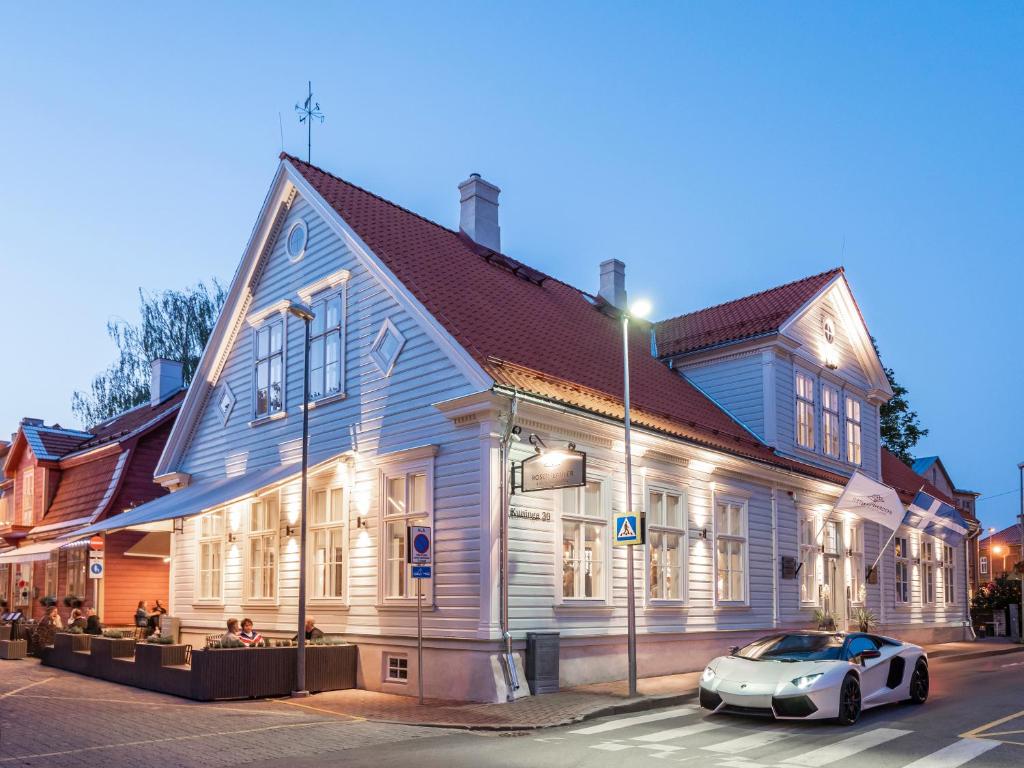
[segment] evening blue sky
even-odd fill
[[[1021,330],[1024,97],[1024,4],[628,3],[407,3],[326,4],[8,5],[0,35],[0,144],[4,171],[0,194],[0,276],[7,324],[0,375],[0,432],[12,432],[23,415],[71,425],[70,397],[113,359],[106,321],[137,316],[137,292],[232,276],[277,164],[283,122],[284,149],[305,156],[305,135],[292,110],[310,78],[328,121],[314,129],[313,162],[448,226],[457,226],[457,183],[476,170],[500,186],[503,251],[581,288],[596,291],[599,261],[613,256],[625,260],[630,293],[650,297],[660,318],[704,307],[843,264],[872,333],[931,433],[918,448],[919,455],[941,454],[956,483],[991,496],[978,504],[985,525],[1007,526],[1016,513],[1017,462],[1023,460]]]

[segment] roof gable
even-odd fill
[[[905,504],[909,504],[922,488],[930,495],[955,507],[956,502],[908,466],[895,454],[884,447],[881,450],[882,461],[881,466],[882,481],[896,490]]]

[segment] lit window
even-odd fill
[[[861,524],[855,523],[850,525],[848,545],[849,553],[849,580],[851,603],[860,604],[865,601],[866,586],[864,582],[865,573],[864,564],[863,528]]]
[[[431,526],[432,494],[430,479],[425,468],[405,471],[388,471],[384,476],[383,550],[385,554],[384,563],[384,596],[389,599],[416,598],[416,585],[407,566],[407,527],[419,525]],[[426,578],[422,583],[424,595],[428,593],[432,580]]]
[[[822,407],[823,411],[822,422],[822,446],[824,454],[838,459],[840,455],[840,437],[839,433],[840,415],[839,393],[837,389],[831,386],[822,384]]]
[[[30,467],[23,471],[22,476],[22,525],[28,526],[34,524],[34,468]]]
[[[935,553],[934,543],[922,541],[921,546],[922,597],[922,602],[926,604],[931,604],[935,602],[936,597],[935,580],[936,576]]]
[[[807,514],[801,518],[799,530],[800,560],[800,582],[801,602],[807,604],[818,604],[817,573],[818,559],[820,548],[817,519],[813,514]]]
[[[11,578],[11,566],[8,564],[0,564],[0,600],[10,604],[11,600],[10,586]]]
[[[846,401],[846,411],[847,461],[852,464],[860,465],[862,461],[861,432],[861,405],[859,401],[848,397]]]
[[[988,556],[981,556],[979,563],[980,571],[983,575],[988,573]]]
[[[716,559],[716,594],[718,602],[744,602],[746,598],[747,540],[746,535],[746,523],[747,507],[743,502],[720,500],[716,502],[715,517]]]
[[[57,597],[58,583],[59,550],[52,550],[46,564],[44,587],[44,595],[52,597]]]
[[[87,575],[87,552],[85,547],[72,547],[67,550],[67,594],[79,598],[85,598]]]
[[[681,600],[683,596],[683,580],[685,576],[686,544],[686,504],[684,495],[660,489],[650,489],[648,493],[647,522],[650,541],[649,588],[650,598],[654,600]]]
[[[255,332],[255,345],[256,349],[254,363],[255,385],[255,418],[264,417],[281,411],[283,407],[283,321],[279,318],[265,324]]]
[[[342,298],[341,293],[313,303],[312,310],[315,316],[311,323],[310,336],[310,372],[309,393],[311,401],[341,392],[342,380]]]
[[[389,655],[387,659],[386,681],[391,682],[406,682],[408,679],[408,657]]]
[[[813,450],[815,446],[815,428],[814,380],[804,373],[797,372],[796,377],[796,408],[797,430],[797,442],[799,446]]]
[[[199,544],[198,571],[198,586],[197,597],[201,600],[221,600],[223,593],[223,545],[225,525],[225,510],[218,510],[201,516],[198,523]]]
[[[561,595],[563,599],[605,599],[605,557],[608,521],[605,506],[605,492],[601,480],[588,480],[584,487],[564,489],[561,494],[562,574],[562,590]]]
[[[248,576],[246,584],[248,598],[252,600],[274,600],[277,595],[277,566],[279,515],[279,495],[275,492],[251,502],[249,512],[249,528],[247,536],[247,558]]]
[[[370,350],[370,357],[385,376],[389,376],[405,343],[405,339],[389,318],[385,320]]]
[[[313,491],[311,501],[310,533],[311,549],[310,559],[312,570],[312,599],[342,599],[345,594],[345,493],[342,487]]]
[[[904,537],[895,537],[894,542],[895,566],[895,602],[901,604],[906,604],[909,600],[909,565],[910,553],[908,545],[908,539]]]
[[[954,604],[956,601],[955,597],[956,589],[954,549],[948,545],[940,544],[941,562],[941,569],[943,596],[945,604]]]

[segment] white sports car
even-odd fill
[[[890,638],[864,633],[797,631],[768,636],[711,661],[703,673],[699,688],[700,706],[714,712],[770,716],[779,719],[834,719],[845,726],[855,723],[862,710],[886,703],[906,701],[921,704],[927,699],[929,687],[927,654],[921,647]]]

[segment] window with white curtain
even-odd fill
[[[561,491],[560,525],[561,529],[561,566],[562,578],[561,599],[566,600],[607,600],[606,587],[608,520],[607,501],[604,485],[601,480],[588,479],[584,487],[565,489]]]
[[[342,312],[343,308],[342,295],[337,293],[312,303],[314,318],[311,322],[310,335],[310,371],[309,394],[311,401],[339,393],[342,387],[342,351],[343,347],[342,330]]]
[[[279,510],[279,497],[277,491],[254,500],[250,503],[246,553],[247,576],[246,581],[246,597],[251,600],[275,600],[277,595],[278,560]]]
[[[741,603],[746,601],[746,577],[748,552],[747,529],[747,505],[745,501],[720,498],[716,500],[715,510],[716,596],[718,603]]]
[[[944,544],[940,544],[942,582],[944,603],[953,605],[956,601],[956,581],[954,549],[951,546]]]
[[[863,525],[858,522],[850,524],[849,531],[848,545],[850,572],[849,586],[850,588],[851,602],[855,604],[864,604],[866,588],[865,584],[864,549],[864,536]]]
[[[383,479],[384,512],[383,517],[383,566],[384,570],[383,591],[386,600],[398,600],[416,597],[416,585],[407,566],[407,527],[417,525],[432,526],[432,498],[431,477],[426,468],[401,470],[396,468],[386,470]],[[428,594],[433,580],[424,578],[422,586],[424,595]]]
[[[846,442],[847,452],[846,459],[850,464],[860,465],[862,461],[862,436],[861,413],[861,403],[854,398],[846,397]]]
[[[649,560],[648,583],[649,596],[651,600],[682,600],[685,594],[686,556],[686,526],[687,516],[685,495],[678,491],[649,486],[646,519],[649,542]]]
[[[312,493],[310,523],[310,560],[312,571],[311,586],[311,599],[338,600],[345,597],[346,510],[344,489],[340,487],[316,490]]]
[[[910,557],[909,543],[907,537],[894,537],[895,572],[895,603],[906,604],[909,600],[909,579]]]
[[[801,447],[814,450],[815,446],[815,403],[814,399],[815,385],[813,378],[805,373],[796,372],[796,410],[797,444]]]
[[[838,389],[828,384],[822,384],[822,450],[825,455],[835,458],[840,458],[840,398]]]
[[[225,525],[225,510],[221,509],[201,515],[198,522],[198,560],[197,599],[202,600],[214,601],[223,599],[223,552]]]
[[[819,600],[817,585],[817,568],[820,549],[817,518],[814,514],[808,513],[801,516],[799,528],[800,564],[800,599],[802,604],[817,604]]]
[[[926,604],[931,604],[935,603],[936,597],[936,586],[935,582],[936,576],[935,547],[933,542],[921,540],[921,551],[922,595],[922,602]]]

